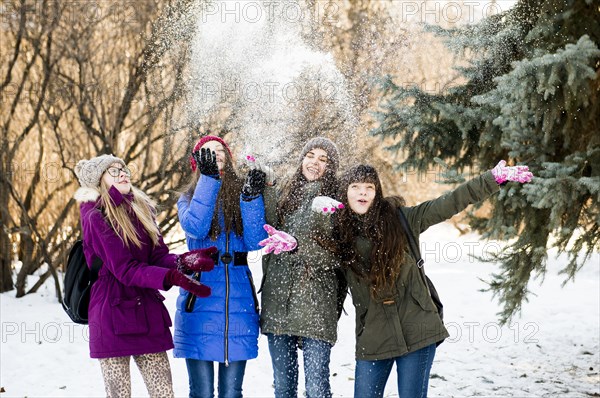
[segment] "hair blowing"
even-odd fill
[[[135,227],[132,222],[126,206],[115,206],[108,191],[110,189],[104,181],[101,181],[100,186],[101,205],[104,210],[105,216],[110,225],[128,248],[133,244],[141,249],[142,244]],[[155,246],[158,244],[160,235],[154,216],[155,212],[155,202],[139,189],[132,187],[133,199],[130,204],[132,210],[137,218],[140,222]]]
[[[221,232],[221,226],[219,220],[219,214],[221,210],[224,217],[224,225],[226,234],[233,231],[240,237],[243,233],[243,228],[240,205],[239,203],[241,190],[244,182],[237,176],[233,166],[233,161],[228,151],[225,151],[225,161],[221,175],[221,186],[217,198],[217,202],[214,210],[209,233],[211,240],[215,241]],[[188,199],[192,198],[201,174],[198,167],[192,174],[190,180],[184,189],[183,193]]]
[[[397,208],[405,204],[404,197],[391,197],[383,198],[382,186],[377,172],[371,165],[359,165],[348,170],[340,179],[339,198],[344,203],[348,203],[348,188],[353,183],[371,183],[375,185],[376,193],[374,200],[366,214],[358,215],[351,210],[349,206],[336,213],[334,231],[339,243],[338,250],[344,264],[360,276],[369,280],[371,284],[371,294],[376,295],[383,295],[393,287],[400,272],[407,240],[398,216]],[[366,270],[359,265],[360,260],[355,245],[356,238],[361,235],[371,242],[372,246]]]

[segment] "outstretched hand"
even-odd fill
[[[264,228],[269,235],[269,237],[259,242],[259,245],[265,247],[265,253],[270,253],[279,254],[282,252],[288,252],[294,250],[297,246],[297,242],[295,238],[289,234],[285,232],[276,230],[275,228],[268,224],[264,224]]]
[[[201,148],[200,151],[196,151],[192,153],[194,159],[201,174],[214,177],[219,175],[219,171],[217,163],[217,158],[215,152],[207,148]]]
[[[533,177],[533,173],[529,172],[528,166],[506,166],[506,160],[501,160],[491,171],[495,179],[498,184],[502,184],[508,181],[515,181],[521,183],[525,183],[530,182]]]
[[[178,270],[184,273],[193,272],[204,272],[211,271],[214,267],[214,260],[211,256],[215,254],[218,250],[213,246],[208,248],[189,251],[178,256],[177,260]]]
[[[312,211],[323,214],[329,214],[334,213],[338,209],[342,209],[345,207],[344,204],[334,199],[327,196],[318,196],[313,199],[311,207]]]
[[[164,283],[165,288],[169,288],[172,286],[178,286],[191,293],[198,297],[207,297],[211,295],[211,288],[193,279],[188,278],[188,277],[176,269],[171,269],[166,273],[163,285]]]
[[[258,169],[253,169],[249,171],[249,172],[242,188],[242,194],[248,197],[255,197],[263,193],[266,183],[266,174],[262,171]]]
[[[275,185],[275,175],[272,169],[263,162],[257,160],[255,156],[251,155],[246,155],[245,159],[246,163],[250,170],[260,170],[265,176],[265,181],[266,185],[271,186]]]

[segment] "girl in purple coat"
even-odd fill
[[[74,195],[80,205],[84,252],[88,265],[98,258],[103,262],[98,277],[92,288],[88,314],[89,328],[90,357],[99,359],[108,397],[131,397],[129,363],[132,355],[141,373],[150,396],[173,397],[171,372],[166,350],[173,348],[173,340],[169,329],[171,322],[168,312],[163,303],[164,298],[158,290],[167,290],[174,285],[180,286],[198,297],[208,297],[211,292],[209,287],[187,277],[184,273],[209,271],[215,266],[210,256],[213,252],[212,248],[178,255],[170,254],[157,227],[153,201],[141,191],[131,186],[130,173],[123,160],[111,155],[103,155],[92,159],[79,161],[74,170],[82,187]]]

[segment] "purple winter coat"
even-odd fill
[[[91,358],[103,358],[144,354],[162,352],[173,348],[173,340],[169,328],[172,324],[169,314],[163,303],[164,298],[157,289],[164,289],[163,281],[168,270],[176,266],[176,255],[170,254],[161,236],[158,245],[154,247],[150,238],[139,220],[131,211],[132,220],[142,243],[141,249],[132,244],[128,249],[105,219],[98,199],[100,195],[96,189],[81,188],[74,194],[80,206],[84,253],[88,264],[92,264],[94,258],[99,257],[103,262],[98,279],[92,287],[89,309],[89,334],[90,354]],[[118,206],[129,206],[133,194],[123,195],[113,186],[109,192],[113,202]]]

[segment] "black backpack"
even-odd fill
[[[64,278],[64,292],[62,306],[73,322],[80,324],[88,324],[88,309],[92,285],[97,280],[99,271],[102,265],[102,261],[96,257],[90,271],[84,255],[82,240],[78,240],[73,245],[68,256],[67,267]]]

